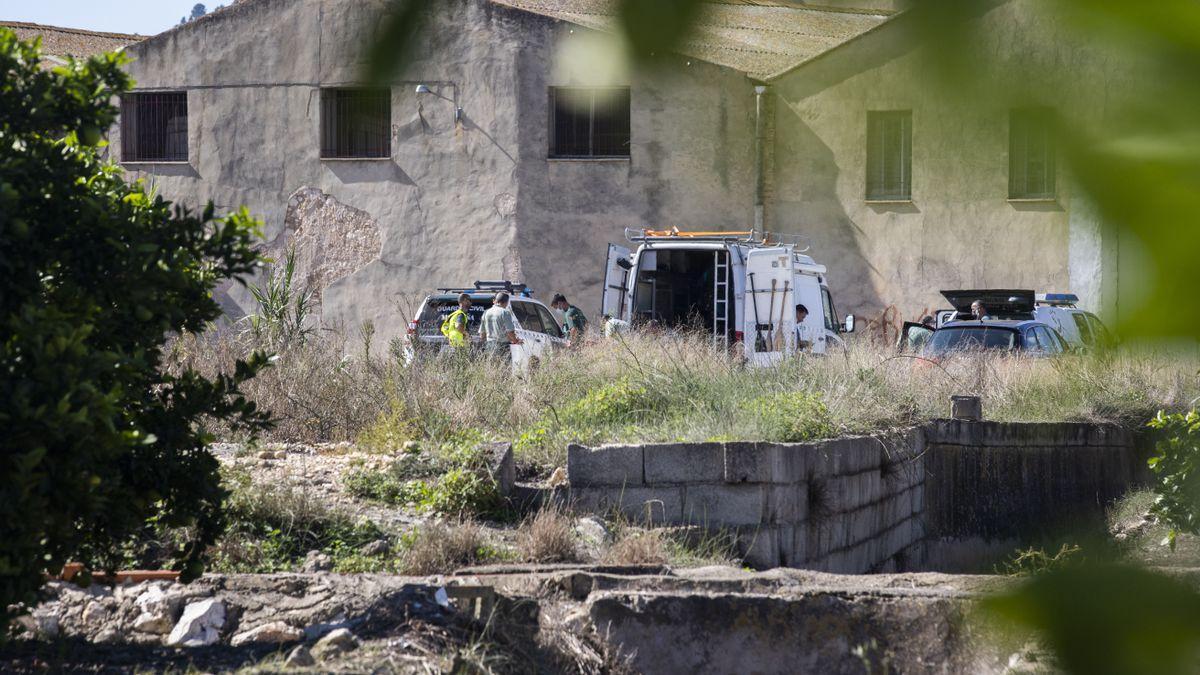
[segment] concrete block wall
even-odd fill
[[[568,447],[568,476],[573,507],[583,512],[618,513],[631,520],[658,525],[689,525],[734,532],[748,564],[761,568],[789,566],[843,573],[927,569],[951,558],[961,561],[964,550],[1010,549],[1019,537],[1033,538],[1065,523],[1103,522],[1104,509],[1134,485],[1146,482],[1145,453],[1132,433],[1111,425],[981,423],[934,421],[922,427],[894,433],[799,444],[756,442],[683,443]]]
[[[931,507],[927,521],[929,537],[939,539],[974,537],[996,540],[1049,536],[1083,522],[1103,523],[1104,509],[1132,487],[1149,481],[1148,447],[1137,434],[1115,425],[1079,423],[977,423],[943,420],[926,425],[927,453],[926,460],[928,496]]]
[[[914,554],[924,536],[919,517],[923,509],[923,434],[916,429],[885,436],[848,438],[808,444],[750,442],[613,445],[591,448],[574,444],[568,448],[568,476],[575,509],[588,512],[616,512],[632,520],[659,525],[695,525],[734,532],[748,563],[758,567],[788,566],[854,572],[893,568]]]

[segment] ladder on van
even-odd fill
[[[713,321],[713,343],[715,348],[727,350],[729,346],[730,297],[729,278],[729,252],[725,250],[715,250],[714,254]]]

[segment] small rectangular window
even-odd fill
[[[125,93],[121,98],[121,158],[123,162],[188,162],[188,113],[186,92]]]
[[[910,200],[912,195],[911,177],[912,123],[912,111],[868,111],[866,198],[872,201]]]
[[[562,158],[628,157],[630,153],[630,89],[626,87],[585,88],[581,87],[552,87],[550,91],[551,135],[550,157]]]
[[[1053,112],[1049,109],[1041,108],[1011,110],[1010,115],[1009,199],[1053,199],[1056,195],[1056,150],[1053,133]]]
[[[391,91],[386,88],[339,88],[341,89],[321,89],[321,159],[387,158],[391,157]]]

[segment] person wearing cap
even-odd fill
[[[572,345],[580,344],[587,328],[588,320],[585,314],[579,309],[569,303],[563,294],[559,293],[554,296],[551,303],[552,307],[562,312],[563,316],[565,336]]]
[[[495,295],[492,306],[485,311],[481,319],[479,333],[484,343],[485,353],[489,356],[500,358],[511,353],[510,345],[518,345],[524,342],[515,334],[516,326],[515,318],[509,306],[510,295],[502,290]]]

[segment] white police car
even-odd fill
[[[470,296],[472,305],[468,312],[468,335],[474,349],[481,346],[478,334],[481,316],[490,307],[497,292],[504,291],[510,294],[509,306],[516,320],[516,334],[524,343],[510,346],[514,370],[523,371],[535,366],[552,352],[565,346],[564,331],[553,311],[533,296],[532,290],[523,284],[506,281],[475,281],[473,288],[442,288],[426,297],[418,309],[416,317],[408,326],[408,342],[403,353],[406,364],[415,358],[439,354],[450,349],[447,338],[441,334],[441,324],[458,306],[458,296],[464,292]]]
[[[1112,341],[1111,336],[1101,320],[1094,314],[1078,308],[1079,297],[1070,293],[1045,293],[1037,295],[1034,316],[1037,320],[1051,326],[1074,348],[1081,350],[1088,350],[1111,345]]]

